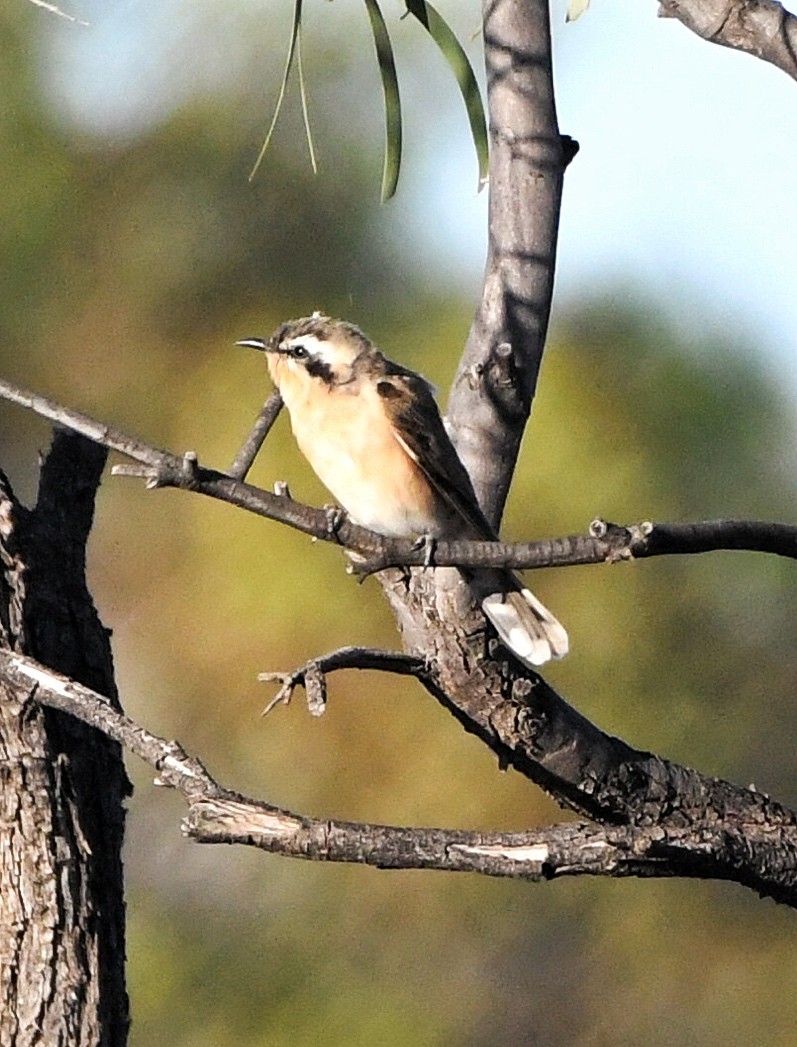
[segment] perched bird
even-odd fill
[[[317,314],[282,324],[268,340],[247,337],[237,344],[265,351],[270,375],[290,414],[292,428],[299,447],[317,475],[354,522],[388,536],[496,540],[496,535],[480,508],[470,478],[448,436],[429,383],[422,376],[387,359],[354,324]],[[537,666],[568,653],[568,635],[562,626],[510,570],[478,569],[466,572],[481,599],[482,609],[507,647],[526,665]]]

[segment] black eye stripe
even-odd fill
[[[307,373],[312,377],[318,378],[326,384],[333,384],[333,372],[331,366],[325,361],[317,357],[307,359],[305,365]]]
[[[333,367],[320,356],[314,353],[304,344],[300,342],[291,344],[284,342],[280,346],[280,351],[284,356],[302,363],[307,372],[311,377],[319,379],[325,384],[330,385],[334,384]]]

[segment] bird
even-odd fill
[[[289,414],[294,438],[315,473],[353,522],[386,536],[426,540],[498,540],[495,532],[480,507],[470,478],[447,432],[430,383],[423,376],[387,358],[356,325],[318,313],[283,323],[269,338],[242,338],[237,344],[264,352],[271,378]],[[524,665],[534,668],[568,654],[568,636],[564,628],[511,570],[486,568],[463,571],[480,598],[482,609],[503,643]]]

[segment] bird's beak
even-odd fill
[[[234,343],[239,346],[252,348],[262,352],[269,352],[269,346],[267,342],[260,338],[245,338]]]

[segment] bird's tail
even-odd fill
[[[517,581],[517,588],[506,592],[496,592],[485,597],[482,602],[482,609],[495,628],[502,642],[527,666],[534,667],[542,665],[552,659],[562,659],[568,652],[569,643],[567,632],[559,622],[531,592]]]

